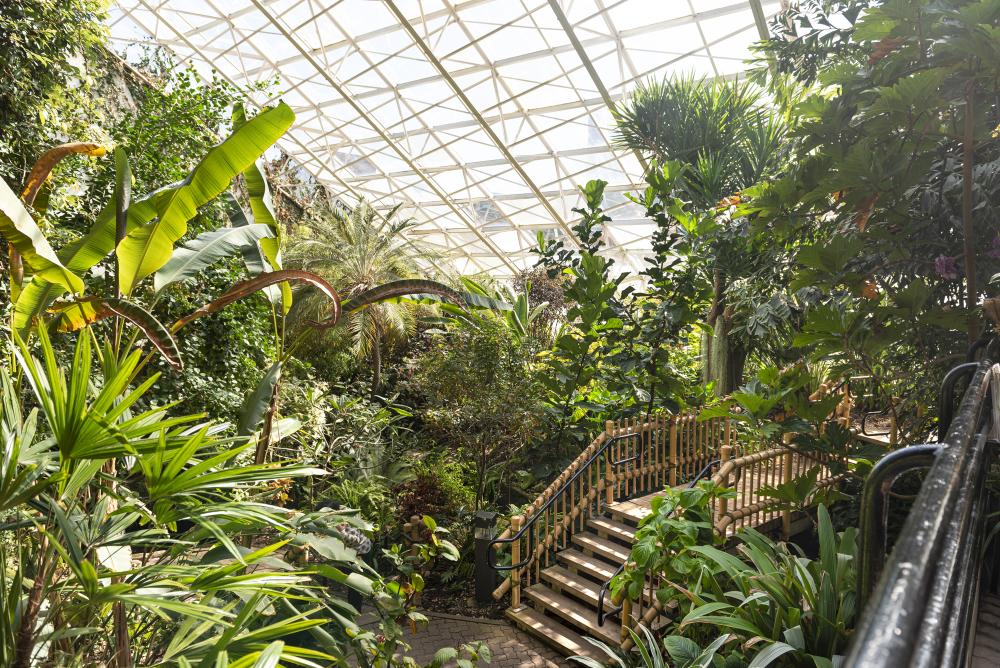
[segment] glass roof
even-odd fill
[[[751,44],[766,30],[763,21],[781,8],[780,0],[123,0],[111,11],[111,37],[119,46],[153,39],[207,75],[212,68],[239,87],[277,77],[276,93],[295,110],[298,120],[279,145],[344,202],[363,198],[384,210],[401,203],[401,213],[420,222],[410,233],[441,249],[461,274],[488,273],[502,278],[535,262],[529,252],[540,229],[551,238],[565,237],[578,216],[571,211],[582,202],[577,186],[596,177],[608,182],[605,205],[613,220],[606,234],[611,256],[629,268],[640,267],[654,228],[624,195],[638,188],[643,171],[639,156],[611,146],[613,120],[609,108],[641,80],[675,72],[733,79],[745,70]],[[253,101],[264,106],[274,101],[259,93]]]

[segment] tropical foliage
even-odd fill
[[[984,0],[800,0],[774,18],[751,80],[735,82],[677,76],[640,82],[614,106],[612,134],[646,166],[626,204],[597,178],[580,186],[571,238],[539,233],[533,265],[506,282],[487,276],[451,276],[449,257],[420,243],[416,222],[380,203],[342,201],[275,145],[295,120],[290,107],[243,108],[256,91],[278,100],[271,81],[243,90],[176,65],[161,51],[141,47],[124,62],[104,44],[103,2],[13,2],[0,8],[0,227],[4,338],[0,370],[0,662],[4,665],[416,665],[406,646],[422,605],[462,606],[470,596],[472,511],[516,511],[548,485],[609,420],[696,410],[703,419],[728,416],[748,449],[776,447],[791,433],[800,449],[846,456],[844,490],[820,490],[814,472],[760,490],[782,507],[823,500],[815,516],[815,550],[743,531],[731,553],[711,528],[710,508],[729,492],[709,486],[665,492],[639,530],[629,566],[612,584],[615,599],[636,598],[650,575],[662,578],[656,597],[677,612],[667,627],[633,629],[633,653],[601,647],[615,666],[831,666],[844,651],[855,619],[853,510],[840,502],[890,446],[925,441],[936,420],[936,389],[943,372],[996,334],[979,309],[996,285],[1000,240],[996,85],[1000,8]],[[618,204],[649,223],[651,251],[631,270],[617,264],[607,231]],[[869,410],[888,425],[887,445],[860,444],[853,433]],[[473,644],[440,651],[430,665],[487,661],[489,650]],[[859,404],[844,426],[826,421],[845,382]],[[372,625],[360,625],[360,605],[374,612]]]

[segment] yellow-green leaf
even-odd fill
[[[197,209],[215,198],[227,188],[234,177],[246,169],[290,127],[295,116],[290,107],[283,103],[262,112],[239,128],[227,139],[215,147],[203,158],[185,181],[177,189],[160,193],[154,200],[158,216],[155,220],[130,232],[117,248],[120,271],[120,289],[123,294],[130,294],[139,281],[153,273],[169,261],[174,245],[187,231],[187,222],[196,215]]]
[[[37,275],[48,281],[63,286],[67,291],[80,292],[83,288],[82,280],[62,264],[42,232],[27,210],[22,202],[6,183],[0,180],[0,232],[22,257],[25,264]]]

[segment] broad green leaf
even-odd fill
[[[238,129],[227,139],[209,151],[178,189],[164,191],[155,198],[157,216],[155,220],[132,231],[118,246],[117,251],[121,273],[119,286],[123,294],[131,294],[138,282],[156,271],[169,261],[174,245],[187,231],[187,222],[197,214],[197,209],[221,194],[236,176],[248,167],[286,132],[294,119],[294,113],[286,104],[282,103],[275,107],[264,111]]]
[[[457,658],[458,652],[454,647],[445,647],[438,650],[434,655],[432,659],[432,665],[437,666],[443,666],[447,663]]]
[[[241,251],[244,263],[250,276],[254,277],[273,269],[259,242],[244,247]],[[229,211],[229,216],[232,227],[241,227],[253,225],[252,219],[231,193],[227,192],[221,196],[227,203]],[[269,286],[263,290],[269,302],[276,305],[282,302],[282,290],[276,286]]]
[[[115,247],[117,199],[111,198],[85,236],[64,246],[57,254],[66,267],[72,271],[82,273],[87,271],[107,256]],[[64,286],[46,280],[36,275],[26,283],[16,299],[12,323],[21,337],[25,339],[34,319],[39,316],[57,299],[68,291]],[[160,189],[138,201],[131,202],[127,210],[126,229],[132,230],[157,216],[153,198],[164,191],[176,188],[180,184],[173,184]]]
[[[283,363],[279,360],[272,365],[253,392],[246,400],[241,410],[236,432],[242,436],[248,436],[252,434],[264,418],[276,386],[280,378]]]
[[[664,639],[664,646],[671,658],[679,665],[686,666],[695,661],[701,652],[701,648],[697,643],[690,639],[682,636],[674,635],[670,635]]]
[[[794,647],[782,642],[774,642],[756,655],[750,663],[748,668],[764,668],[772,664],[780,657],[787,653],[797,651]]]
[[[0,232],[21,256],[25,264],[30,267],[34,274],[49,282],[62,286],[65,290],[77,293],[83,291],[83,282],[79,277],[63,265],[40,229],[16,194],[0,179]]]
[[[193,278],[201,271],[222,259],[243,252],[249,247],[256,247],[258,241],[272,234],[271,230],[267,225],[256,224],[243,227],[228,227],[205,232],[186,244],[176,248],[169,262],[154,275],[154,290],[158,292],[168,285]]]
[[[262,161],[258,160],[242,172],[250,206],[249,218],[244,212],[244,218],[248,218],[248,223],[267,224],[273,231],[273,238],[260,240],[258,248],[272,270],[282,269],[281,251],[283,231],[277,221],[273,211],[273,202]],[[290,286],[286,281],[277,286],[270,286],[264,291],[271,303],[277,305],[280,301],[285,315],[290,311],[293,298]],[[246,122],[245,110],[242,105],[237,104],[233,111],[233,130],[241,128]]]
[[[693,609],[685,616],[680,625],[682,627],[699,621],[703,618],[720,611],[733,609],[733,605],[723,602],[712,602],[697,607]]]
[[[699,618],[698,623],[703,623],[725,628],[743,631],[754,636],[766,636],[763,632],[752,623],[742,618],[735,616],[710,616]]]

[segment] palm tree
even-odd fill
[[[791,148],[787,118],[765,99],[761,90],[746,82],[730,82],[682,76],[642,83],[613,110],[616,122],[616,143],[621,147],[641,153],[656,165],[671,161],[679,162],[685,172],[681,180],[683,195],[698,212],[726,209],[726,205],[737,201],[740,192],[778,173],[787,163]],[[748,351],[746,343],[732,340],[728,333],[733,325],[734,309],[727,297],[727,289],[740,279],[745,279],[761,269],[762,256],[746,247],[746,235],[723,224],[700,252],[711,258],[706,279],[711,285],[712,303],[705,318],[714,335],[703,337],[703,380],[714,381],[716,391],[724,395],[739,385]]]
[[[396,216],[398,206],[383,216],[366,202],[362,201],[348,212],[331,206],[299,229],[291,243],[288,258],[291,264],[318,274],[334,284],[347,300],[389,282],[423,277],[418,265],[432,260],[434,251],[405,236],[416,224],[412,218],[402,219]],[[367,308],[346,314],[353,349],[358,358],[370,360],[372,376],[372,393],[376,394],[381,385],[382,356],[385,348],[405,343],[415,332],[419,305],[412,302],[389,301],[371,304]],[[300,301],[295,314],[297,320],[308,320],[313,312],[327,306],[318,299],[314,300],[307,296]]]

